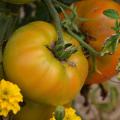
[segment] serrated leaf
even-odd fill
[[[114,19],[119,19],[120,17],[119,13],[115,10],[113,9],[108,9],[104,11],[103,14],[108,17]]]
[[[116,49],[118,46],[119,41],[120,37],[119,35],[112,35],[111,37],[107,39],[103,47],[101,52],[101,56],[104,56],[106,54],[113,54],[116,50]]]

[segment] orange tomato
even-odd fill
[[[77,2],[74,4],[77,8],[77,12],[79,17],[88,19],[88,21],[76,21],[80,29],[83,32],[88,36],[86,39],[86,40],[92,47],[98,51],[100,51],[106,40],[109,37],[115,33],[113,29],[111,28],[114,26],[115,20],[112,19],[107,17],[103,14],[103,11],[107,9],[113,9],[120,13],[120,5],[117,3],[111,0],[82,0],[78,2]],[[118,62],[118,60],[120,57],[120,44],[117,50],[113,55],[109,55],[102,57],[97,57],[97,70],[100,72],[94,72],[93,76],[88,78],[87,79],[86,83],[89,84],[100,83],[110,79],[112,77],[116,74],[116,70],[115,69]],[[69,10],[66,10],[67,14],[71,14]],[[61,18],[64,19],[63,13],[62,15],[61,13]],[[89,62],[91,65],[90,61]]]

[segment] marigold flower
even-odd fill
[[[73,108],[69,107],[71,108],[66,108],[65,111],[65,115],[63,120],[80,120],[82,119],[78,116],[77,116],[75,112],[76,112]],[[53,117],[49,119],[52,120],[56,120],[53,112]]]
[[[15,115],[20,109],[19,102],[23,102],[23,97],[21,93],[20,94],[20,90],[19,87],[15,84],[12,83],[8,81],[5,81],[3,78],[0,82],[0,116],[2,116],[6,117],[11,110]]]

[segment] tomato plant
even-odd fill
[[[36,1],[34,0],[1,0],[3,1],[15,4],[24,4],[29,3],[33,1]]]
[[[87,76],[88,68],[88,63],[80,48],[76,53],[75,53],[70,56],[67,60],[63,61],[58,60],[54,55],[51,50],[54,45],[55,41],[57,40],[57,36],[55,28],[50,24],[45,22],[43,22],[37,21],[39,22],[34,22],[27,25],[17,30],[10,39],[7,43],[6,47],[4,51],[3,60],[4,68],[6,75],[10,81],[14,82],[18,84],[22,90],[23,94],[29,98],[30,99],[36,102],[40,102],[54,105],[63,104],[65,104],[71,101],[79,91],[83,84]],[[66,33],[64,33],[64,41],[72,44],[78,47],[79,43],[72,37]]]
[[[77,8],[78,17],[87,19],[87,21],[81,21],[77,22],[81,30],[85,33],[87,37],[86,41],[94,48],[98,51],[100,51],[102,48],[107,38],[114,34],[115,34],[114,30],[111,28],[114,27],[115,22],[116,21],[107,17],[103,14],[103,11],[107,9],[113,9],[119,12],[120,14],[120,5],[117,3],[113,1],[109,0],[99,0],[101,1],[93,0],[82,0],[84,1],[76,2],[75,5]],[[116,66],[119,60],[120,56],[120,44],[117,50],[114,54],[110,55],[107,55],[103,57],[97,57],[96,62],[97,71],[93,73],[91,77],[88,77],[86,83],[91,84],[104,82],[104,81],[108,80],[116,74]],[[67,11],[67,13],[70,13],[70,11]],[[63,19],[63,16],[62,17]]]
[[[1,0],[0,5],[0,49],[0,78],[4,78],[9,81],[16,84],[21,90],[24,103],[18,104],[18,107],[22,109],[16,114],[17,111],[12,114],[13,116],[9,115],[10,110],[6,112],[7,118],[9,120],[13,117],[14,120],[49,120],[54,110],[54,115],[55,119],[60,118],[64,118],[65,109],[64,107],[66,104],[71,106],[71,102],[79,92],[85,98],[81,105],[90,107],[91,102],[96,102],[89,97],[89,91],[93,86],[88,84],[93,84],[97,83],[100,91],[96,93],[91,93],[101,101],[110,95],[113,100],[105,104],[100,104],[100,107],[112,105],[106,109],[111,109],[116,105],[111,102],[115,103],[118,98],[115,89],[110,90],[105,89],[107,85],[102,83],[110,78],[120,71],[120,64],[119,60],[120,54],[120,46],[119,42],[120,34],[120,5],[111,0],[68,0],[70,1],[64,0]],[[4,120],[4,116],[6,108],[10,108],[9,101],[7,106],[3,104],[6,100],[4,98],[0,104],[4,106],[0,111],[0,119]],[[5,91],[1,95],[8,97],[10,101],[18,99],[18,97],[10,96],[6,93],[6,89],[4,85]],[[81,103],[80,96],[74,102],[74,107],[78,106],[79,100]],[[59,11],[63,12],[61,16],[62,20],[59,19]],[[85,116],[81,114],[82,119],[86,119]],[[110,39],[113,35],[115,39]],[[15,89],[11,91],[15,94]],[[99,105],[95,108],[99,109]],[[73,119],[71,115],[69,119]],[[44,21],[50,21],[48,23]],[[88,69],[89,71],[89,77],[88,74]],[[118,83],[117,79],[115,82]],[[31,3],[33,4],[26,4]],[[88,118],[91,119],[95,118]]]

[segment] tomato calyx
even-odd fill
[[[76,52],[77,52],[77,47],[72,45],[73,44],[69,43],[62,42],[58,40],[58,41],[55,42],[54,45],[51,46],[51,48],[47,47],[53,54],[58,60],[62,61],[66,61],[70,56]]]
[[[60,19],[59,18],[58,12],[57,11],[53,3],[54,2],[56,1],[51,0],[47,1],[49,0],[44,0],[44,1],[48,8],[50,12],[50,14],[53,19],[56,29],[58,35],[58,39],[56,43],[55,42],[54,47],[51,48],[53,49],[50,49],[55,56],[55,57],[61,61],[65,61],[66,60],[73,54],[77,51],[77,48],[70,43],[65,43],[63,39],[63,33]]]
[[[54,49],[53,47],[53,52],[56,58],[57,58],[61,61],[63,61],[67,59],[73,54],[77,51],[77,48],[70,43],[62,43],[59,41],[58,40],[55,44]]]

